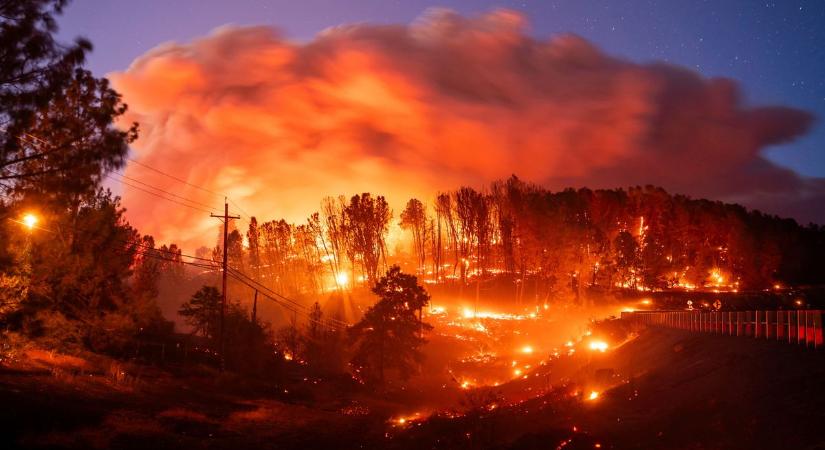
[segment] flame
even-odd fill
[[[602,341],[597,341],[595,340],[590,342],[589,347],[590,349],[595,351],[604,352],[608,349],[608,345],[606,342]]]
[[[388,422],[401,426],[407,425],[407,424],[417,420],[421,420],[423,417],[420,412],[416,412],[412,414],[407,416],[402,416],[395,419],[392,419]]]
[[[588,397],[588,400],[595,400],[599,397],[600,393],[596,391],[591,391],[591,392]]]
[[[349,283],[349,279],[348,275],[344,272],[340,272],[336,277],[336,281],[339,286],[345,286]]]
[[[430,309],[430,314],[433,315],[437,315],[444,314],[446,313],[446,309],[442,306],[432,306]]]
[[[521,352],[527,354],[532,354],[534,350],[532,346],[528,345],[522,347]]]

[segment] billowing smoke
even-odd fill
[[[262,219],[281,218],[302,221],[325,196],[369,191],[386,195],[397,211],[412,195],[427,200],[437,192],[467,184],[477,187],[511,174],[554,188],[587,186],[592,188],[655,184],[674,192],[738,202],[804,220],[825,221],[825,210],[805,206],[824,203],[825,180],[804,178],[767,160],[762,153],[766,146],[787,142],[805,133],[813,122],[809,113],[785,107],[752,107],[743,103],[735,81],[704,78],[691,70],[667,64],[639,64],[607,55],[582,38],[566,34],[542,41],[528,35],[524,17],[505,10],[470,18],[435,9],[410,25],[383,26],[363,24],[331,28],[305,43],[290,42],[270,27],[225,27],[189,44],[166,43],[137,59],[126,72],[111,74],[115,85],[130,106],[130,120],[140,122],[142,134],[134,149],[138,160],[213,191],[230,194],[246,210]],[[131,221],[145,233],[190,245],[214,242],[216,222],[207,215],[161,200],[127,186],[123,194]],[[179,195],[217,206],[221,200],[195,188],[171,182],[142,167],[131,164],[126,175],[173,189]]]

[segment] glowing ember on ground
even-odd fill
[[[415,421],[421,420],[425,418],[425,416],[422,416],[420,412],[417,412],[412,414],[405,417],[403,416],[395,419],[391,419],[389,422],[394,425],[399,426],[404,426],[409,424]]]
[[[506,320],[524,320],[528,318],[533,319],[538,317],[536,313],[532,312],[527,315],[494,312],[490,311],[476,311],[470,308],[464,307],[462,311],[462,314],[465,319],[483,319]]]
[[[591,392],[588,397],[588,400],[594,400],[598,398],[600,394],[599,392],[595,391],[591,391]]]

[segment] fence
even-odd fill
[[[691,331],[730,336],[772,339],[819,349],[823,344],[823,310],[787,310],[765,311],[645,311],[623,312],[621,318],[638,325],[656,326],[680,329]]]

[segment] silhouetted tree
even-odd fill
[[[348,237],[347,241],[356,259],[361,261],[367,279],[371,282],[377,278],[378,270],[381,259],[385,257],[386,250],[385,239],[392,213],[387,202],[383,196],[372,197],[368,192],[352,197],[344,209],[346,221],[345,227]]]
[[[354,349],[351,363],[357,375],[366,381],[384,383],[386,369],[396,369],[402,379],[408,378],[422,360],[423,356],[419,349],[426,342],[421,333],[433,327],[420,321],[420,311],[428,304],[430,296],[423,287],[419,285],[415,276],[402,273],[398,266],[392,266],[371,290],[380,298],[378,302],[367,310],[362,320],[349,329],[350,338]]]
[[[210,286],[204,286],[179,308],[179,313],[185,320],[187,324],[191,326],[196,334],[211,339],[215,339],[218,337],[221,305],[222,297],[220,292],[216,287]]]
[[[411,231],[413,238],[413,246],[419,271],[424,268],[426,260],[426,229],[427,223],[426,208],[420,200],[416,199],[410,199],[400,216],[400,227]]]

